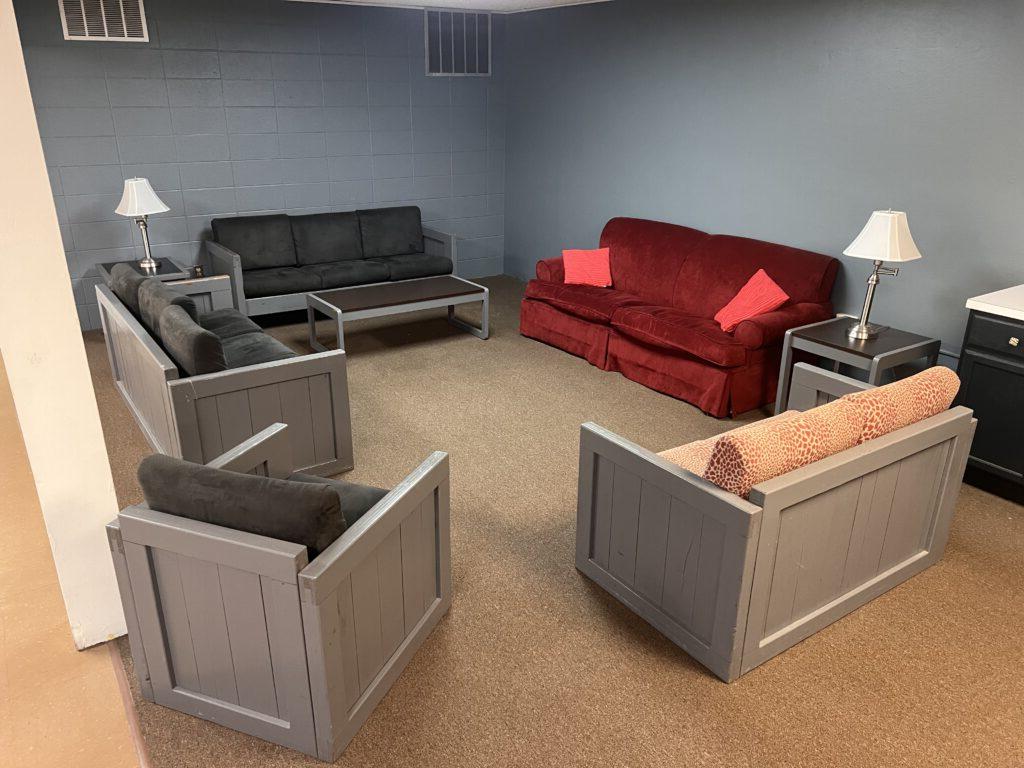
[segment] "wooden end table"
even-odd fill
[[[449,323],[483,339],[489,338],[489,289],[461,278],[448,275],[311,292],[307,294],[307,316],[310,346],[317,351],[329,351],[318,339],[316,328],[317,312],[335,321],[338,349],[344,349],[343,322],[398,314],[447,306]],[[481,326],[475,327],[456,317],[453,311],[456,305],[477,302],[482,304]]]
[[[191,268],[181,266],[169,258],[158,258],[158,270],[145,270],[138,266],[138,261],[112,262],[100,263],[97,268],[105,283],[109,286],[112,268],[120,263],[126,263],[133,267],[138,273],[147,277],[152,277],[172,285],[179,292],[192,296],[200,312],[205,312],[234,307],[234,299],[229,276],[220,274],[205,274],[201,277],[194,277]]]
[[[840,317],[791,329],[785,333],[775,407],[775,413],[782,413],[788,399],[794,351],[801,350],[832,361],[835,370],[843,363],[868,372],[868,384],[879,385],[883,372],[917,359],[927,358],[931,365],[937,364],[940,340],[888,327],[875,338],[867,340],[852,340],[847,335],[848,326],[857,322],[855,318]]]

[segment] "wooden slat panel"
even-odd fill
[[[718,602],[719,578],[723,560],[725,541],[727,530],[724,524],[706,515],[701,527],[699,562],[697,568],[695,596],[694,600],[692,626],[694,634],[710,644]]]
[[[925,522],[927,515],[934,509],[940,465],[945,459],[949,443],[941,443],[904,459],[901,464],[893,499],[893,511],[888,524],[879,564],[879,571],[884,571],[923,549],[922,531],[927,529]]]
[[[801,534],[805,520],[805,508],[799,505],[782,511],[780,517],[777,549],[774,564],[771,568],[771,583],[764,632],[767,635],[788,624],[792,615],[794,599],[802,565],[803,541]]]
[[[850,584],[860,584],[876,574],[881,557],[881,553],[891,513],[896,484],[899,474],[900,463],[896,463],[885,467],[875,473],[874,483],[870,497],[863,508],[859,507],[858,514],[865,514],[865,519],[861,533],[859,557],[857,561],[848,566]]]
[[[671,498],[663,491],[650,484],[644,484],[641,497],[637,544],[636,569],[636,590],[656,604],[660,604],[664,579]]]
[[[170,657],[172,686],[179,686],[194,691],[200,691],[200,683],[196,665],[187,611],[181,579],[178,554],[164,550],[152,549],[152,558],[162,616],[161,621],[166,639]]]
[[[351,575],[352,599],[360,692],[364,691],[383,666],[385,658],[382,648],[379,582],[376,558],[373,554],[362,560],[353,570]]]
[[[295,467],[309,467],[317,463],[313,440],[313,431],[308,379],[299,379],[280,383],[279,388],[282,411],[282,419],[289,427],[289,435]]]
[[[278,385],[268,385],[248,390],[250,417],[253,435],[266,427],[276,423],[282,422],[282,411]]]
[[[802,616],[822,606],[839,595],[858,497],[859,483],[851,482],[835,488],[808,501],[805,529],[802,533],[804,541],[801,559],[803,569],[796,588],[793,606],[794,616]]]
[[[342,661],[342,677],[344,681],[344,690],[345,712],[354,706],[362,691],[360,683],[354,611],[352,582],[349,575],[337,587],[337,604],[340,654]]]
[[[425,587],[420,576],[423,570],[422,559],[422,540],[420,508],[416,507],[400,524],[403,589],[404,618],[406,627],[412,628],[424,614],[424,603],[423,594]]]
[[[238,694],[238,705],[263,713],[278,716],[277,699],[271,661],[260,579],[258,575],[221,565],[219,570]]]
[[[437,571],[437,546],[435,500],[433,492],[423,502],[420,507],[421,527],[420,542],[422,546],[422,559],[423,609],[424,613],[432,605],[439,595],[439,591]]]
[[[325,374],[309,377],[309,388],[311,411],[314,416],[311,423],[313,448],[316,463],[324,463],[337,457],[337,452],[335,444],[333,409],[329,375]]]
[[[377,564],[379,585],[382,647],[385,659],[390,658],[399,646],[406,632],[404,616],[401,528],[395,528],[377,549]]]
[[[306,732],[309,739],[313,739],[313,718],[306,657],[297,585],[285,583],[262,575],[261,585],[275,684],[279,717],[289,722],[291,728],[297,733],[301,730]]]
[[[673,498],[671,502],[662,601],[662,608],[681,625],[689,627],[692,620],[693,605],[702,521],[700,512],[679,499]]]
[[[203,461],[208,461],[224,453],[225,449],[220,430],[220,421],[217,406],[216,398],[211,397],[195,400],[195,408],[198,425]],[[229,445],[228,448],[234,447]]]
[[[592,559],[603,568],[608,568],[612,511],[612,500],[615,465],[610,461],[599,454],[595,454],[594,470],[596,475],[594,484],[593,499],[593,546]]]
[[[253,429],[247,392],[243,390],[216,396],[218,413],[220,419],[221,439],[223,444],[229,448],[237,445],[253,435]]]
[[[642,482],[638,476],[620,467],[616,467],[614,477],[609,557],[608,570],[626,584],[630,585],[634,583],[639,510]]]
[[[238,698],[218,569],[216,564],[188,557],[180,556],[181,577],[191,630],[193,647],[201,692],[213,698],[238,704]]]

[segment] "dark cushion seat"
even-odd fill
[[[297,353],[272,336],[261,331],[254,333],[249,333],[220,340],[227,368],[232,369],[238,368],[297,357]]]
[[[370,259],[414,253],[423,253],[424,245],[420,209],[415,206],[401,206],[357,211],[360,223],[362,242],[363,258]]]
[[[193,321],[198,321],[198,311],[195,302],[192,298],[169,287],[163,282],[154,278],[147,278],[140,285],[138,292],[138,299],[140,318],[149,331],[159,338],[161,334],[159,322],[165,308],[172,305],[181,307]]]
[[[289,267],[285,268],[262,269],[246,271],[244,275],[244,290],[247,298],[255,298],[321,290],[323,286],[319,275],[308,268]]]
[[[147,278],[141,274],[128,263],[117,263],[110,269],[110,287],[113,292],[132,313],[136,318],[140,318],[140,310],[138,298],[138,291],[142,284]]]
[[[452,261],[447,256],[421,253],[399,255],[374,259],[375,263],[384,265],[388,270],[392,281],[418,278],[439,275],[451,274],[453,270]]]
[[[159,319],[161,342],[174,362],[190,376],[212,373],[224,370],[228,367],[221,341],[216,335],[200,326],[181,306],[173,304],[165,308]]]
[[[355,212],[340,212],[303,215],[290,217],[298,265],[318,264],[363,259],[359,219]]]
[[[682,352],[723,367],[743,366],[747,361],[748,349],[730,334],[723,331],[714,320],[687,314],[671,307],[651,306],[631,306],[621,308],[614,313],[611,324],[618,332],[649,345]]]
[[[360,285],[388,281],[390,274],[388,266],[377,261],[357,260],[359,261],[345,261],[307,266],[302,269],[314,273],[319,277],[323,289]]]
[[[235,308],[225,308],[205,313],[199,317],[198,321],[201,326],[221,339],[225,339],[250,333],[262,332],[261,327]]]
[[[242,270],[252,270],[294,266],[297,264],[291,225],[287,214],[219,218],[213,219],[210,225],[216,242],[240,255]]]
[[[641,305],[643,301],[634,295],[613,289],[590,286],[559,283],[537,280],[532,280],[527,283],[525,294],[527,298],[536,299],[577,317],[594,322],[608,324],[618,308]]]
[[[294,482],[325,484],[334,489],[340,500],[341,511],[347,526],[350,527],[383,498],[387,495],[388,491],[377,487],[357,484],[345,481],[299,473],[292,473],[288,479]]]

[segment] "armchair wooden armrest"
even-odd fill
[[[247,314],[243,280],[243,273],[240,256],[233,251],[211,240],[205,241],[208,263],[212,274],[225,274],[229,276],[231,283],[234,305],[236,309]]]

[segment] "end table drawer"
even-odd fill
[[[1017,322],[980,314],[975,314],[971,321],[971,326],[966,342],[966,346],[982,348],[1012,358],[1024,360],[1024,323]]]

